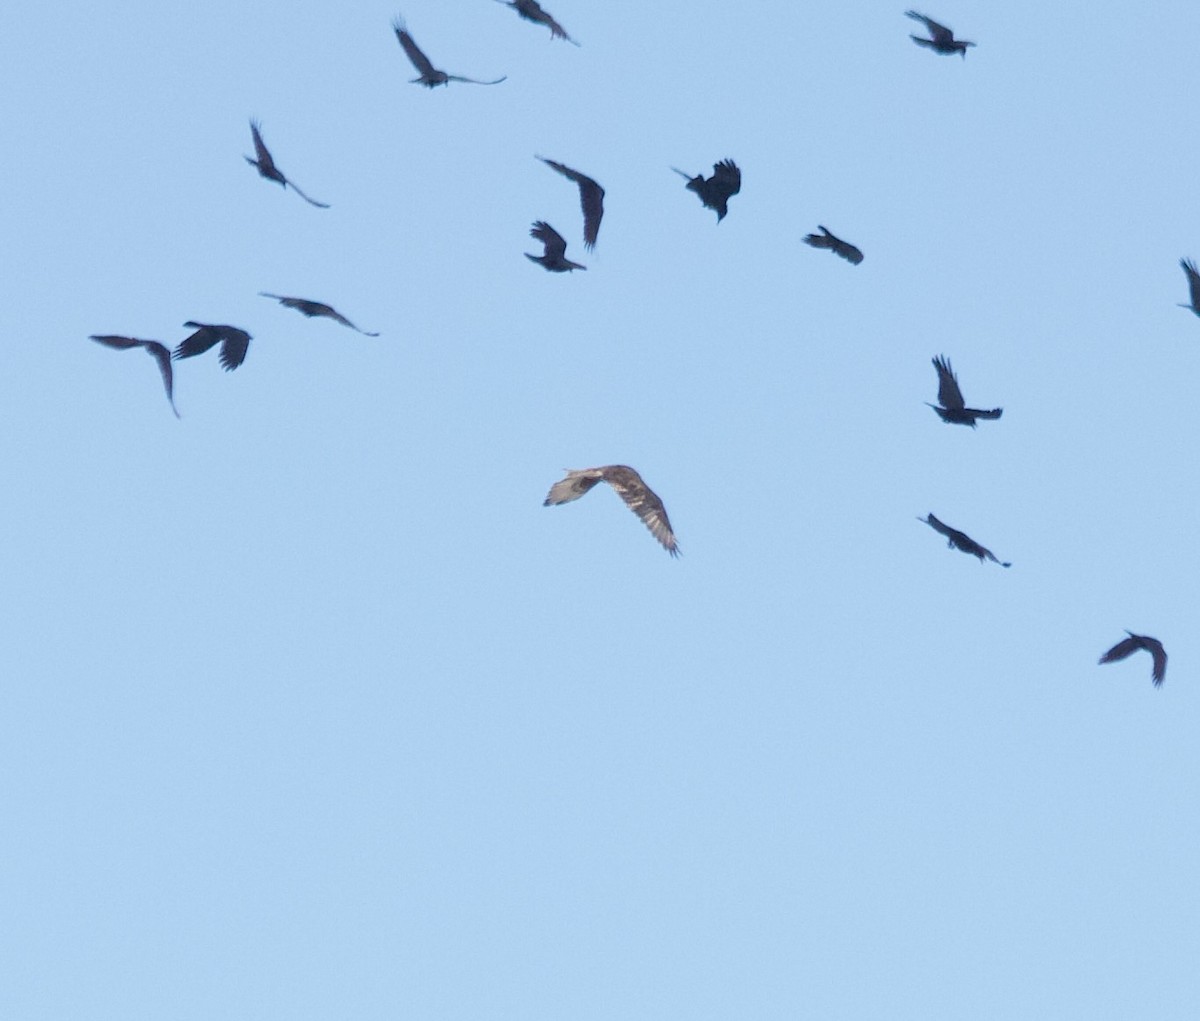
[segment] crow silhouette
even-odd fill
[[[810,233],[803,239],[805,243],[815,248],[822,248],[827,249],[854,265],[860,264],[864,257],[862,251],[855,246],[844,241],[831,234],[824,226],[818,225],[821,235]]]
[[[303,199],[310,204],[319,208],[329,208],[329,205],[312,199],[303,192],[278,169],[264,143],[261,136],[259,123],[251,119],[250,123],[257,158],[245,157],[246,161],[257,168],[260,176],[279,183],[285,188],[290,187]]]
[[[402,19],[398,18],[392,23],[395,33],[406,55],[419,73],[418,77],[410,81],[414,83],[419,83],[431,89],[439,85],[446,85],[451,81],[455,81],[485,85],[493,85],[505,81],[507,76],[491,81],[483,81],[456,75],[452,75],[435,68],[415,43],[411,35],[407,32],[405,24]]]
[[[938,401],[941,406],[929,404],[944,422],[951,424],[963,424],[975,428],[977,419],[993,420],[1001,417],[1003,408],[984,410],[967,408],[956,378],[947,359],[943,355],[932,359],[939,380]]]
[[[537,221],[532,226],[530,236],[542,242],[544,247],[544,253],[540,256],[524,253],[530,260],[541,264],[547,270],[553,272],[565,272],[577,269],[586,270],[587,267],[565,258],[566,242],[546,221]]]
[[[955,39],[951,30],[935,21],[913,10],[905,11],[907,17],[923,22],[932,39],[926,39],[913,35],[909,36],[917,44],[931,49],[935,52],[944,55],[959,53],[965,60],[966,48],[976,46],[974,42],[959,40]]]
[[[1160,641],[1152,637],[1139,635],[1126,631],[1128,637],[1119,642],[1101,656],[1099,660],[1100,665],[1124,659],[1139,650],[1145,650],[1153,656],[1152,679],[1155,686],[1160,686],[1164,683],[1167,655]]]
[[[551,32],[551,39],[560,38],[577,46],[581,45],[570,37],[560,24],[534,0],[497,0],[501,3],[514,9],[522,19],[547,26]]]
[[[947,537],[949,547],[958,549],[964,552],[977,557],[982,564],[985,558],[997,563],[1004,568],[1010,568],[1012,563],[999,561],[992,552],[976,542],[964,533],[945,525],[931,513],[927,517],[918,519],[928,524],[941,534]]]
[[[176,360],[200,355],[219,343],[222,345],[219,356],[220,363],[226,371],[232,371],[242,364],[247,353],[249,343],[252,338],[246,331],[227,325],[204,324],[188,320],[183,326],[196,330],[176,347],[173,356]]]
[[[741,172],[732,159],[726,159],[714,164],[714,172],[712,177],[705,179],[702,174],[692,176],[674,167],[670,168],[688,180],[686,188],[695,192],[700,198],[704,207],[716,210],[718,223],[727,215],[727,203],[732,196],[740,192],[741,184]]]
[[[280,302],[283,306],[297,310],[307,317],[325,317],[367,336],[378,337],[379,333],[362,330],[327,304],[306,299],[281,296],[266,292],[259,292],[260,296],[274,299]]]

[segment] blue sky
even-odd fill
[[[0,384],[4,420],[0,781],[0,1013],[12,1018],[846,1019],[1195,1017],[1200,1009],[1200,777],[1194,404],[1200,337],[1177,260],[1200,255],[1195,143],[1189,123],[1200,9],[1171,1],[1140,13],[1079,3],[921,8],[978,45],[964,61],[918,49],[902,5],[546,4],[582,47],[565,45],[491,0],[411,1],[398,12],[437,67],[504,84],[419,89],[382,5],[26,5],[6,22],[3,273],[9,357]],[[91,344],[94,332],[180,342],[187,319],[239,325],[254,334],[244,366],[225,374],[213,354],[176,364],[176,421],[149,358]],[[630,463],[664,500],[684,556],[672,561],[606,486],[563,508],[540,505],[564,468]],[[1006,409],[974,432],[937,421],[932,356],[945,353],[972,405]],[[742,166],[744,185],[720,226],[669,167],[706,172],[725,156]],[[598,247],[584,251],[577,189],[533,158],[537,153],[591,174],[608,190]],[[535,219],[558,228],[588,272],[552,276],[524,258]],[[1171,657],[1163,689],[1151,687],[1149,656],[1096,666],[1126,628],[1160,637]],[[246,166],[253,116],[281,169],[330,210],[314,209]],[[932,512],[1014,563],[1008,572],[955,552],[916,518]],[[377,340],[258,297],[262,290],[327,301]],[[865,251],[858,268],[800,243],[820,223]]]

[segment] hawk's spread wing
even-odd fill
[[[568,470],[567,477],[554,484],[551,488],[544,502],[544,506],[558,505],[578,499],[589,491],[603,479],[603,469],[596,468],[583,470]]]
[[[544,502],[544,506],[557,505],[578,499],[601,481],[608,482],[631,510],[635,512],[659,542],[673,557],[678,555],[678,546],[662,501],[644,482],[634,469],[620,464],[580,470],[569,470],[567,476],[553,485]]]
[[[678,555],[677,543],[662,501],[644,482],[638,473],[630,467],[617,465],[603,468],[603,477],[616,491],[624,501],[638,516],[654,536],[673,557]]]

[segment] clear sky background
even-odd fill
[[[0,610],[0,1016],[16,1019],[731,1019],[1194,1018],[1200,1015],[1200,583],[1196,531],[1200,331],[1177,260],[1200,255],[1195,109],[1200,6],[957,2],[924,10],[978,45],[963,61],[914,47],[903,4],[546,3],[580,49],[489,0],[410,0],[399,13],[438,68],[506,83],[418,88],[382,4],[134,3],[17,5],[4,22],[3,137]],[[243,367],[223,373],[214,354],[176,364],[177,422],[149,357],[93,345],[93,332],[182,341],[187,319],[239,325],[254,335]],[[632,464],[664,500],[684,555],[672,561],[607,486],[564,508],[540,504],[565,467]],[[948,355],[971,405],[1005,411],[975,431],[939,422],[931,357]],[[743,167],[743,188],[720,225],[669,167],[707,173],[724,156]],[[608,190],[598,247],[584,251],[577,189],[533,158],[536,152],[592,175]],[[552,276],[523,258],[534,219],[554,224],[588,272]],[[1160,637],[1171,656],[1164,687],[1152,688],[1148,655],[1097,666],[1126,628]],[[246,165],[253,115],[281,169],[330,210],[314,209]],[[1014,563],[1007,571],[954,551],[917,517],[932,512]],[[260,289],[328,302],[378,339],[277,306]],[[859,268],[800,243],[819,223],[864,249]]]

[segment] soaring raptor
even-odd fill
[[[544,506],[558,505],[578,499],[602,481],[607,482],[618,494],[630,509],[634,511],[664,548],[674,557],[678,555],[678,546],[662,501],[644,482],[639,473],[630,467],[619,464],[580,470],[569,470],[566,477],[553,485],[544,502]]]

